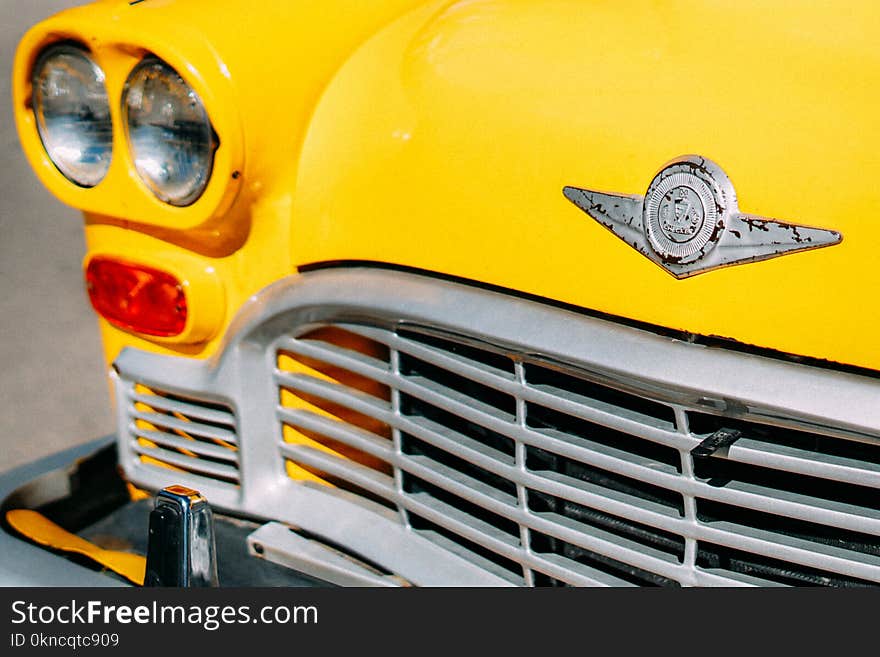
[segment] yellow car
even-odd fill
[[[113,582],[215,584],[214,573],[170,573],[168,564],[192,565],[193,554],[169,555],[161,539],[147,540],[143,518],[174,533],[163,507],[215,522],[199,536],[212,559],[215,542],[220,583],[539,586],[868,585],[880,582],[880,351],[874,346],[880,314],[871,292],[878,276],[876,212],[880,206],[878,6],[874,3],[788,2],[513,0],[373,1],[104,0],[59,14],[33,27],[21,40],[14,67],[14,109],[21,143],[38,177],[57,198],[83,212],[88,250],[82,272],[100,323],[117,420],[116,439],[0,480],[19,565],[0,563],[0,583],[22,570],[88,585]],[[133,564],[93,543],[96,527],[114,527],[140,554]],[[40,544],[91,556],[94,570],[46,551]],[[227,554],[249,554],[232,573]]]

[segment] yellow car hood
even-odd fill
[[[870,2],[834,3],[679,1],[660,2],[472,0],[428,5],[393,23],[357,50],[327,88],[313,118],[301,154],[293,209],[292,256],[297,265],[344,260],[380,261],[467,278],[638,321],[709,336],[721,336],[779,351],[880,369],[880,355],[873,344],[880,315],[876,299],[880,155],[880,51],[877,47],[880,10]],[[691,152],[715,160],[733,181],[741,211],[843,233],[842,244],[717,270],[678,281],[582,212],[562,195],[566,185],[640,196],[665,162]]]

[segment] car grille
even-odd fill
[[[393,511],[410,528],[514,583],[532,586],[730,584],[859,586],[880,581],[880,446],[826,426],[812,428],[754,421],[747,408],[681,405],[648,385],[611,371],[588,371],[521,351],[417,326],[384,328],[379,323],[330,323],[275,342],[278,418],[284,433],[279,449],[291,478],[331,485]],[[720,431],[736,432],[737,441],[707,455],[692,456],[693,449]],[[202,440],[212,458],[210,467],[234,473],[234,452]],[[202,458],[183,458],[180,443],[153,442],[175,448],[172,466],[191,467]],[[172,439],[177,435],[155,415],[147,421]],[[172,411],[166,400],[163,395],[153,408],[165,418]],[[137,452],[161,459],[143,443]],[[140,430],[138,442],[154,439]]]
[[[126,387],[125,422],[127,436],[132,450],[143,465],[149,468],[175,471],[193,478],[188,480],[193,486],[209,480],[209,485],[239,486],[240,481],[237,431],[235,415],[228,406],[190,397],[186,397],[141,384],[132,384]]]

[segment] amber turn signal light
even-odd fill
[[[182,334],[187,322],[187,302],[181,282],[171,274],[153,268],[101,256],[91,258],[86,270],[86,284],[91,303],[95,310],[112,324],[125,330],[160,337],[170,337]]]

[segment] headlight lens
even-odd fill
[[[93,187],[103,179],[109,167],[112,154],[112,128],[109,103],[104,81],[104,73],[82,48],[72,44],[59,44],[47,48],[38,59],[34,68],[32,80],[33,93],[32,100],[39,134],[44,147],[53,163],[69,180],[83,187]]]
[[[123,99],[123,109],[129,145],[138,175],[158,198],[172,205],[185,206],[195,202],[207,186],[211,173],[217,140],[205,108],[198,96],[176,71],[157,58],[149,57],[140,63],[132,72],[127,81]]]

